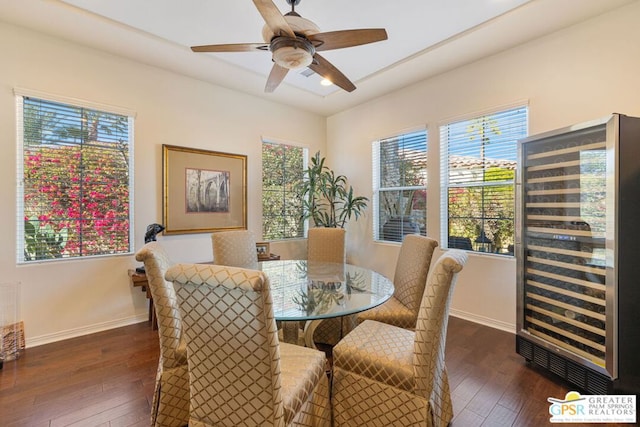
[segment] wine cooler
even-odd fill
[[[640,394],[640,119],[617,114],[606,118],[530,137],[520,141],[518,151],[516,251],[517,255],[517,326],[516,351],[527,360],[550,371],[590,394]]]

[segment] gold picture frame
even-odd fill
[[[217,231],[247,229],[247,156],[163,144],[162,158],[163,166],[163,208],[164,234],[176,234],[205,233]]]
[[[257,242],[256,244],[256,248],[258,259],[259,261],[266,260],[270,259],[270,246],[269,242]]]

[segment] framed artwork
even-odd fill
[[[247,229],[247,166],[247,156],[163,144],[163,208],[164,234],[176,234],[203,233],[226,230]]]
[[[256,245],[258,260],[266,260],[270,259],[270,246],[269,242],[257,242]]]

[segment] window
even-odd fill
[[[263,212],[262,216],[263,228],[262,233],[265,240],[300,238],[304,237],[304,224],[301,199],[296,195],[295,188],[301,180],[306,166],[307,149],[300,147],[267,141],[263,141],[262,148],[262,202]]]
[[[406,234],[426,234],[427,142],[426,130],[420,130],[393,137],[380,140],[373,143],[373,177],[374,239],[380,241],[401,242]]]
[[[442,241],[448,243],[446,247],[513,255],[515,198],[514,187],[516,168],[517,140],[527,135],[527,107],[518,107],[508,110],[485,115],[462,121],[447,124],[440,127],[442,176],[441,181],[442,200],[446,202],[442,211],[442,224],[447,224],[442,233]]]
[[[131,210],[130,191],[132,187],[131,166],[133,117],[80,106],[19,95],[17,99],[18,139],[18,165],[17,226],[18,231],[17,258],[20,263],[54,259],[63,259],[131,252]]]

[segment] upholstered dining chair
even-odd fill
[[[398,426],[413,425],[446,427],[454,417],[444,356],[450,302],[457,276],[466,262],[467,256],[463,250],[449,250],[436,261],[428,277],[428,281],[420,307],[418,320],[414,331],[371,320],[367,320],[360,324],[333,348],[333,371],[332,400],[335,426]]]
[[[268,277],[259,271],[224,266],[195,264],[178,264],[167,271],[166,278],[174,283],[181,311],[188,350],[191,401],[189,426],[287,426],[291,425],[329,426],[331,422],[328,379],[325,370],[326,357],[323,352],[287,343],[279,343],[275,321]]]
[[[173,285],[164,278],[166,271],[172,263],[161,245],[154,241],[144,245],[135,255],[136,260],[144,263],[146,274],[152,297],[157,320],[160,345],[160,353],[151,413],[151,426],[176,427],[188,425],[189,417],[189,385],[186,346],[183,335],[181,317]]]
[[[408,329],[414,329],[418,316],[418,312],[424,291],[427,277],[430,267],[433,254],[438,244],[436,240],[416,234],[406,235],[402,243],[397,262],[394,277],[394,295],[378,307],[356,314],[356,325],[366,320],[375,320]]]
[[[235,267],[254,269],[258,269],[258,263],[255,237],[251,231],[245,230],[235,230],[231,231],[215,232],[211,235],[212,241],[214,264]]]
[[[308,230],[307,249],[307,260],[321,262],[345,263],[346,258],[345,241],[346,231],[342,228],[313,227]]]
[[[308,262],[327,262],[344,264],[346,261],[346,252],[345,245],[346,231],[341,228],[314,227],[308,230],[307,249],[307,258]],[[320,322],[313,333],[313,340],[319,343],[335,345],[343,335],[343,321],[353,322],[352,317],[324,319]],[[348,331],[353,327],[347,327]]]

